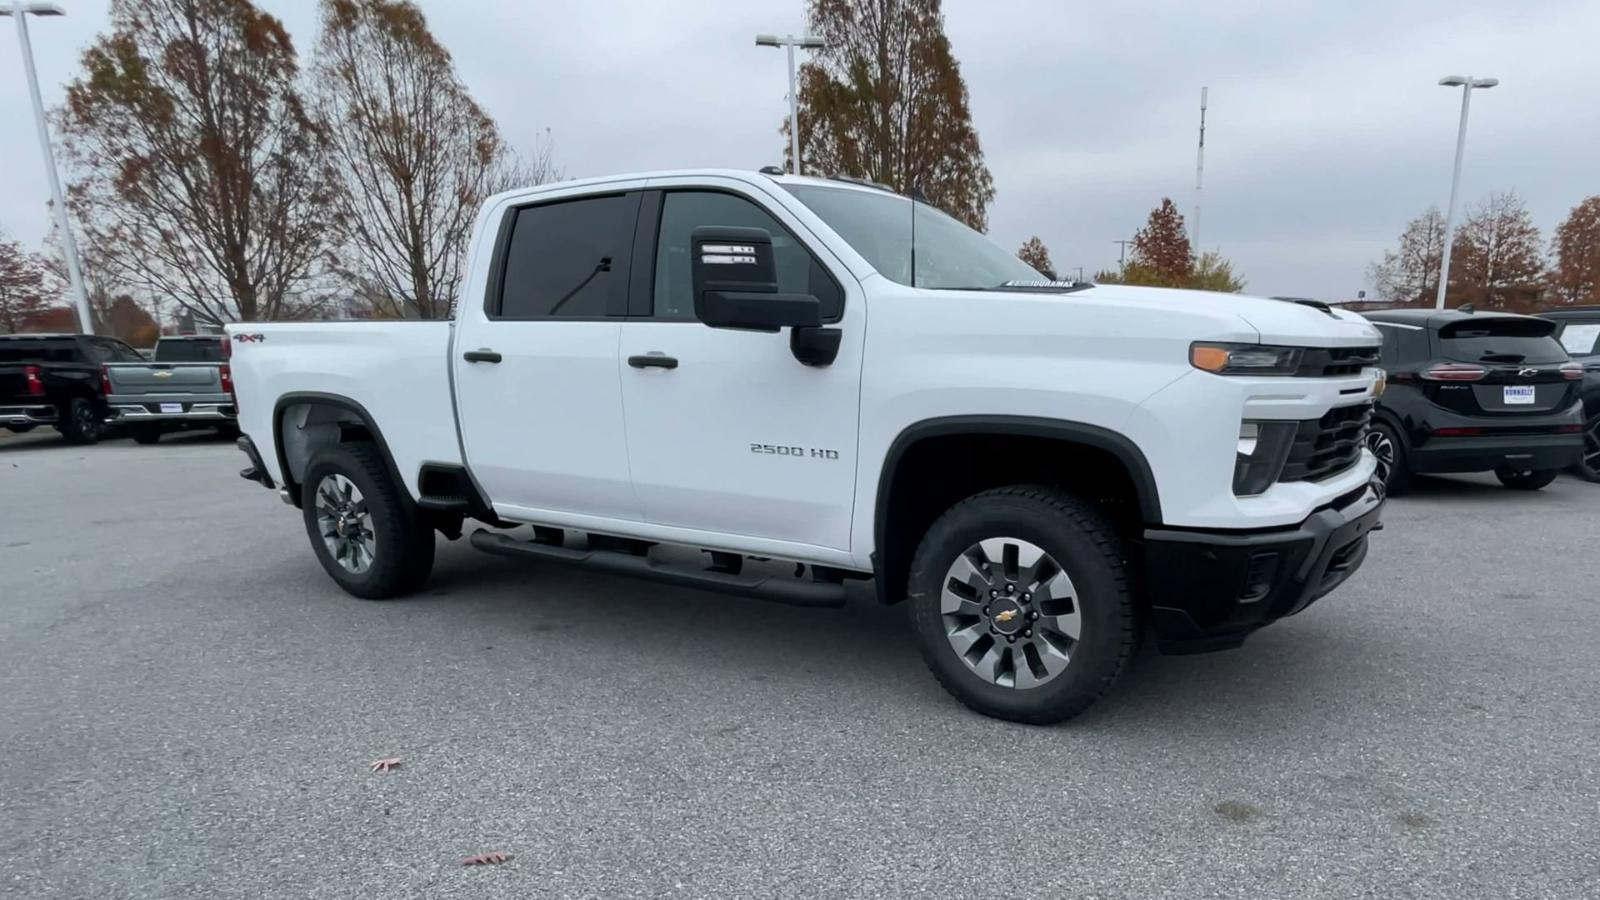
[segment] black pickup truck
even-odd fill
[[[103,436],[108,412],[102,366],[107,363],[143,362],[143,358],[133,347],[111,337],[67,334],[0,335],[0,424],[14,432],[27,432],[43,424],[56,428],[69,443],[93,444]]]

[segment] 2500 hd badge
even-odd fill
[[[795,457],[806,457],[830,460],[839,460],[839,453],[835,450],[820,448],[806,448],[798,446],[793,446],[751,443],[750,452],[757,454],[766,454]]]

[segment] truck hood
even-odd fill
[[[1361,316],[1339,309],[1325,311],[1299,303],[1227,293],[1121,285],[1097,285],[1081,292],[1061,295],[1061,301],[1068,303],[1080,298],[1115,304],[1128,304],[1151,311],[1203,315],[1236,325],[1239,319],[1256,333],[1260,343],[1320,347],[1370,346],[1381,343],[1381,335],[1373,325]],[[1212,336],[1197,334],[1196,340]]]

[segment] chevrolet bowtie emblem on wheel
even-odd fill
[[[994,618],[997,623],[1004,624],[1008,623],[1018,615],[1017,610],[1009,609],[999,613]]]

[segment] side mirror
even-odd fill
[[[700,226],[691,232],[691,266],[694,307],[697,318],[710,327],[754,330],[775,332],[784,327],[804,328],[821,326],[820,301],[808,294],[779,294],[771,235],[759,227]]]

